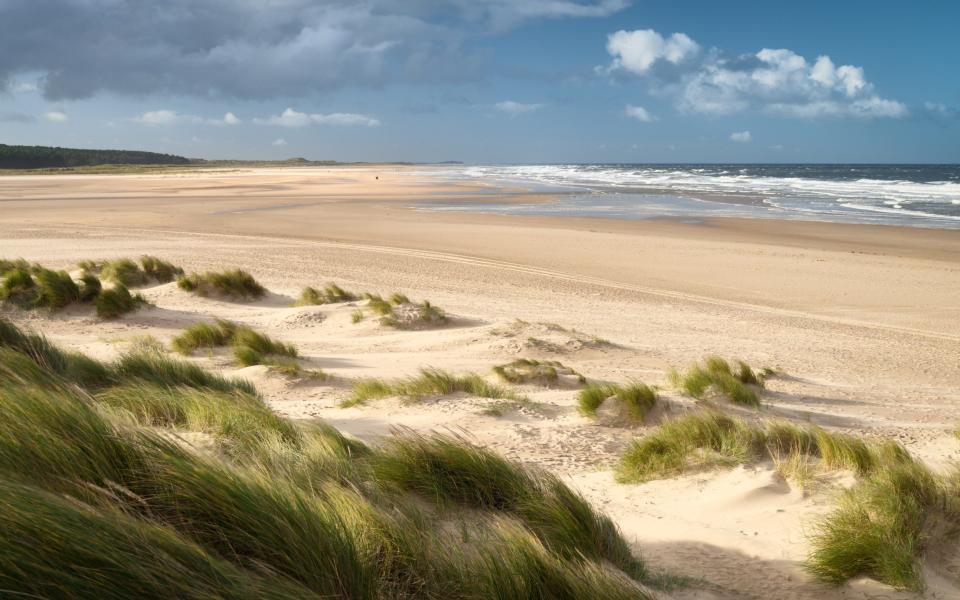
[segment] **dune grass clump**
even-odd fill
[[[114,366],[115,378],[119,383],[130,382],[152,383],[160,386],[173,387],[182,386],[219,391],[227,393],[243,393],[254,396],[258,395],[255,387],[248,381],[241,379],[230,379],[208,371],[193,363],[177,360],[155,352],[133,352],[122,355]]]
[[[607,560],[638,580],[646,576],[643,564],[632,555],[627,544],[609,518],[594,511],[584,499],[554,476],[544,472],[530,470],[455,436],[437,435],[428,437],[408,432],[390,439],[388,445],[370,459],[371,472],[377,480],[417,494],[441,506],[458,505],[469,508],[500,511],[513,515],[526,525],[548,549],[570,559],[580,556],[597,560]]]
[[[379,379],[361,379],[354,384],[350,398],[342,406],[353,406],[370,400],[394,396],[399,396],[408,401],[415,402],[431,396],[444,396],[460,392],[483,398],[525,401],[525,397],[505,388],[488,382],[475,373],[454,374],[444,370],[432,368],[425,368],[420,370],[419,374],[408,378],[391,381]]]
[[[169,262],[153,256],[145,255],[140,258],[139,263],[127,258],[116,259],[99,263],[95,261],[83,261],[77,264],[84,272],[99,273],[103,279],[128,287],[138,287],[153,283],[168,283],[173,281],[184,273],[183,269]]]
[[[321,290],[311,287],[307,287],[303,289],[296,304],[297,306],[317,305],[348,302],[356,300],[360,297],[352,292],[345,290],[333,283],[329,283]]]
[[[414,329],[423,327],[445,325],[448,321],[448,317],[442,309],[425,300],[419,303],[412,302],[406,295],[396,292],[386,300],[376,294],[366,293],[362,296],[367,300],[367,308],[380,316],[379,321],[381,325],[402,329]]]
[[[79,284],[65,271],[56,271],[37,265],[30,265],[23,261],[5,261],[7,270],[0,270],[2,277],[0,284],[0,301],[25,309],[46,308],[50,310],[59,310],[76,303],[89,303],[97,300],[102,290],[102,284],[97,276],[85,271],[81,276]]]
[[[240,269],[218,272],[194,273],[177,278],[178,288],[206,297],[213,296],[242,300],[258,299],[266,295],[266,289],[256,281],[252,275]]]
[[[81,354],[62,350],[51,343],[42,335],[24,332],[7,320],[0,316],[0,349],[5,349],[24,355],[43,369],[88,389],[98,388],[109,384],[112,376],[110,368],[105,364]]]
[[[762,388],[764,383],[762,376],[757,374],[747,363],[739,361],[735,369],[726,360],[718,357],[708,357],[703,364],[694,364],[685,372],[671,371],[669,378],[672,385],[694,398],[703,399],[710,393],[726,397],[731,403],[756,408],[760,406],[759,396],[753,387]]]
[[[493,597],[518,600],[534,597],[650,600],[653,596],[640,583],[648,574],[611,521],[552,475],[533,471],[452,437],[399,436],[382,448],[368,448],[323,425],[300,425],[273,414],[258,400],[175,383],[176,376],[135,380],[146,371],[163,375],[164,368],[116,368],[119,384],[90,396],[41,365],[29,377],[6,360],[0,365],[0,506],[0,590],[34,596],[73,594],[86,597],[287,598],[412,598],[470,600]],[[220,452],[198,452],[182,441],[156,432],[167,428],[213,434],[221,444]],[[458,530],[456,509],[471,511]]]
[[[638,483],[716,466],[728,466],[772,459],[783,476],[805,480],[817,472],[849,470],[862,477],[871,475],[883,464],[908,459],[906,452],[897,444],[871,444],[844,433],[831,433],[814,426],[798,426],[781,420],[758,426],[713,410],[690,414],[663,424],[653,433],[632,442],[618,464],[618,479],[623,482]]]
[[[617,404],[620,416],[630,422],[643,423],[647,414],[655,408],[659,400],[655,390],[646,384],[638,382],[632,382],[625,385],[611,384],[591,384],[581,390],[577,397],[578,408],[582,415],[595,417],[598,409],[609,399],[613,399]]]
[[[822,581],[838,585],[856,577],[866,576],[896,588],[921,591],[925,588],[921,562],[926,552],[937,543],[957,536],[957,521],[960,517],[960,490],[957,472],[949,480],[939,477],[923,465],[903,455],[885,461],[861,482],[843,493],[839,506],[818,523],[811,539],[812,551],[806,562],[807,570]]]
[[[25,270],[29,271],[31,266],[29,262],[24,259],[4,259],[0,258],[0,277],[11,271],[16,270]]]
[[[0,300],[24,309],[33,308],[39,304],[39,292],[38,287],[31,274],[29,268],[16,267],[6,271],[3,276],[3,280],[0,286]]]
[[[142,270],[147,278],[160,283],[169,283],[185,273],[182,268],[171,263],[153,256],[143,255],[140,260]]]
[[[5,557],[0,563],[0,587],[8,594],[24,597],[57,597],[68,591],[72,597],[120,600],[133,597],[150,598],[174,597],[195,600],[219,597],[255,600],[260,598],[289,599],[309,597],[309,591],[286,580],[247,571],[207,551],[185,536],[166,527],[147,522],[111,508],[97,508],[30,486],[0,479],[0,553]]]
[[[240,325],[224,320],[218,319],[214,324],[198,323],[188,328],[172,340],[172,346],[175,351],[189,355],[200,349],[211,349],[219,347],[232,347],[235,361],[241,366],[266,365],[283,373],[292,375],[300,374],[302,369],[297,361],[298,351],[293,345],[277,341],[248,327]]]
[[[111,288],[101,290],[94,300],[96,308],[97,315],[104,319],[113,319],[136,310],[141,306],[148,303],[140,294],[133,295],[129,292],[128,288],[122,284],[117,283]]]
[[[502,379],[507,382],[517,384],[534,384],[547,386],[556,385],[560,380],[560,375],[571,376],[580,384],[586,384],[586,378],[575,370],[562,364],[558,361],[541,361],[524,358],[520,358],[508,363],[493,367],[493,371]]]
[[[626,483],[638,483],[719,465],[735,465],[757,460],[763,456],[765,439],[762,431],[742,420],[730,417],[713,411],[692,414],[663,424],[653,433],[633,442],[622,456],[617,469],[617,480]]]

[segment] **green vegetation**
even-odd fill
[[[654,389],[640,382],[632,382],[623,386],[615,384],[592,384],[582,389],[578,395],[577,400],[579,409],[582,414],[593,417],[604,402],[611,398],[616,402],[620,417],[631,423],[643,423],[648,413],[655,408],[658,402],[658,397]]]
[[[957,523],[960,518],[960,473],[956,472],[948,479],[940,478],[924,466],[900,452],[882,461],[864,480],[843,493],[838,507],[819,522],[811,540],[813,550],[807,561],[807,569],[822,581],[839,585],[855,577],[866,576],[896,588],[922,591],[925,586],[922,574],[921,561],[926,551],[939,542],[957,537]]]
[[[76,149],[39,146],[23,146],[0,144],[0,169],[18,169],[57,168],[99,165],[161,165],[190,164],[189,159],[178,156],[141,151]]]
[[[59,310],[77,303],[94,303],[98,317],[112,319],[132,311],[147,303],[141,295],[132,296],[123,284],[118,283],[112,288],[104,289],[99,278],[91,271],[85,269],[78,284],[66,271],[54,271],[38,265],[30,265],[23,260],[11,261],[0,261],[0,274],[3,280],[0,284],[0,301],[25,309],[45,308],[51,310]]]
[[[586,378],[581,374],[557,361],[540,361],[524,358],[520,358],[508,363],[496,366],[492,369],[500,378],[507,382],[517,384],[526,384],[531,383],[540,385],[551,386],[559,383],[561,375],[571,376],[580,384],[586,383]]]
[[[86,273],[99,273],[103,279],[129,287],[143,286],[152,283],[169,283],[184,273],[181,268],[154,256],[145,255],[140,258],[139,263],[127,258],[117,259],[103,262],[91,261],[82,261],[77,265]]]
[[[275,369],[284,374],[293,375],[302,374],[302,370],[296,359],[298,355],[297,349],[292,345],[277,341],[248,327],[218,319],[214,324],[199,323],[190,327],[172,340],[172,346],[175,351],[188,355],[199,349],[209,349],[228,346],[232,347],[235,360],[239,366],[265,365]],[[321,374],[317,372],[311,373],[316,376]]]
[[[738,361],[737,369],[733,369],[726,360],[718,357],[708,357],[703,364],[693,364],[684,374],[675,370],[669,374],[670,383],[688,395],[698,399],[704,399],[708,393],[724,396],[732,403],[756,408],[760,406],[760,400],[755,390],[747,386],[764,387],[763,377],[756,374],[750,366],[742,361]]]
[[[112,288],[103,290],[96,296],[95,303],[97,314],[100,317],[106,319],[112,319],[135,310],[140,306],[147,303],[145,299],[139,294],[131,295],[128,289],[123,285],[118,283]]]
[[[329,283],[321,290],[311,287],[307,287],[303,289],[296,304],[300,306],[309,305],[320,305],[324,304],[348,302],[356,300],[360,297],[355,294],[345,290],[333,283]]]
[[[362,310],[356,308],[351,314],[351,322],[354,324],[361,322],[364,318],[364,314]]]
[[[442,325],[448,323],[448,318],[443,310],[426,300],[420,303],[413,303],[408,297],[396,291],[390,296],[389,300],[385,300],[379,295],[368,293],[362,295],[368,300],[367,308],[380,316],[379,322],[383,325],[400,329],[413,329],[425,327]]]
[[[66,371],[49,368],[35,358],[61,359],[67,354],[16,328],[0,326],[7,352],[33,368],[0,359],[0,553],[0,589],[11,594],[29,596],[235,598],[413,598],[461,600],[551,598],[652,599],[641,583],[650,576],[613,524],[554,476],[525,468],[457,438],[400,434],[381,448],[368,448],[323,425],[300,425],[273,414],[254,396],[187,384],[171,360],[154,353],[149,364],[108,365],[111,383],[92,394]],[[162,431],[172,429],[213,437],[215,448],[201,452]]]
[[[713,410],[689,414],[665,423],[652,433],[634,441],[622,456],[618,469],[618,477],[621,481],[637,483],[718,465],[744,464],[770,458],[789,465],[788,456],[816,459],[820,471],[850,470],[860,475],[871,474],[884,457],[906,456],[897,446],[872,446],[857,438],[845,434],[828,432],[813,426],[802,427],[785,422],[771,422],[761,427]]]
[[[181,277],[177,281],[179,288],[203,296],[217,296],[241,300],[258,299],[265,295],[266,289],[262,286],[248,273],[239,269],[218,272],[195,273]]]
[[[361,379],[354,384],[351,396],[343,405],[352,406],[369,400],[397,396],[415,402],[431,396],[443,396],[461,392],[477,397],[523,401],[525,397],[500,386],[489,383],[477,374],[471,373],[459,375],[433,368],[424,368],[417,376],[391,381],[376,379]]]

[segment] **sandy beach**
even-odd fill
[[[372,443],[395,427],[457,431],[512,458],[554,471],[611,516],[651,566],[699,580],[668,597],[818,599],[919,598],[863,578],[838,589],[815,582],[803,569],[810,529],[849,481],[839,475],[802,489],[781,478],[771,462],[634,485],[615,483],[611,469],[629,441],[650,429],[614,426],[578,414],[574,387],[524,387],[533,403],[496,415],[487,410],[495,400],[450,396],[411,405],[392,398],[342,409],[351,381],[361,377],[405,377],[426,366],[488,374],[493,366],[521,357],[561,361],[592,380],[624,382],[633,379],[662,386],[662,397],[680,407],[690,402],[667,385],[666,373],[711,355],[734,357],[783,373],[767,383],[760,414],[878,439],[895,440],[937,469],[960,457],[954,430],[960,418],[960,235],[954,230],[743,219],[617,221],[610,219],[506,216],[435,212],[416,207],[432,201],[497,202],[551,202],[550,194],[452,180],[425,167],[363,167],[212,170],[129,176],[0,176],[0,258],[25,258],[51,267],[74,269],[79,260],[157,255],[192,271],[243,267],[271,291],[265,299],[247,304],[199,298],[166,284],[140,290],[154,306],[106,323],[80,309],[48,314],[7,311],[11,320],[46,334],[56,343],[106,359],[118,355],[138,336],[151,335],[165,342],[192,323],[217,317],[237,321],[297,346],[307,362],[333,376],[327,383],[291,382],[259,366],[237,369],[221,356],[200,356],[200,364],[254,380],[274,409],[295,419],[322,419],[348,434]],[[448,327],[416,331],[388,330],[369,320],[351,323],[352,305],[291,306],[303,287],[329,282],[357,291],[402,292],[416,300],[428,299],[453,317]],[[960,553],[954,559],[926,564],[927,598],[954,598],[960,576]]]

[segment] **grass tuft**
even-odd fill
[[[370,400],[393,396],[401,397],[408,401],[419,401],[427,397],[448,395],[460,392],[484,398],[524,401],[526,397],[497,385],[491,384],[475,373],[455,374],[435,368],[423,368],[417,376],[391,381],[376,379],[361,379],[354,384],[350,398],[341,406],[354,406]]]
[[[632,382],[626,385],[608,384],[590,384],[579,392],[577,399],[579,411],[585,416],[594,417],[606,400],[612,398],[616,401],[620,416],[630,423],[643,423],[648,413],[655,408],[659,400],[655,390],[645,384],[638,382]]]
[[[311,287],[304,288],[301,293],[296,305],[300,306],[311,305],[317,305],[355,301],[360,297],[355,294],[345,290],[333,283],[329,283],[321,290]]]
[[[426,300],[420,303],[414,303],[405,295],[395,291],[387,300],[376,294],[364,293],[363,297],[368,301],[366,307],[379,316],[380,325],[402,329],[414,329],[432,326],[438,326],[446,324],[448,320],[446,313]],[[359,322],[354,315],[354,322]]]
[[[712,410],[693,413],[665,423],[652,433],[631,443],[621,458],[617,471],[618,479],[623,482],[638,483],[719,465],[745,464],[768,458],[773,459],[784,475],[795,474],[801,480],[809,480],[812,471],[850,470],[863,477],[875,472],[880,464],[889,461],[905,460],[906,454],[898,445],[873,445],[845,434],[828,432],[813,426],[802,427],[785,422],[770,422],[763,427]]]
[[[703,364],[694,364],[685,372],[672,371],[669,375],[670,383],[689,396],[699,399],[705,398],[708,393],[724,396],[732,403],[755,408],[760,407],[760,400],[755,390],[747,386],[763,387],[763,379],[755,373],[749,365],[739,360],[736,370],[724,359],[713,356],[707,358]]]
[[[100,318],[107,319],[113,319],[138,309],[141,305],[146,304],[146,300],[140,295],[131,295],[128,289],[122,284],[117,283],[111,288],[103,290],[96,296],[95,303],[97,314]]]
[[[956,533],[956,523],[960,516],[960,493],[920,463],[902,457],[894,459],[888,459],[861,482],[843,493],[838,507],[819,522],[811,540],[813,549],[806,563],[807,569],[821,581],[838,585],[856,577],[866,576],[896,588],[922,591],[924,587],[921,560],[932,544]]]
[[[218,319],[214,324],[198,323],[188,328],[172,340],[171,345],[175,351],[188,355],[202,348],[209,349],[228,346],[232,347],[235,360],[241,366],[265,365],[272,366],[287,374],[300,373],[299,365],[295,360],[298,355],[297,349],[292,345],[277,341],[248,327]]]
[[[203,296],[215,296],[241,300],[258,299],[266,295],[266,289],[262,286],[247,272],[239,269],[220,272],[195,273],[177,278],[178,286],[182,289]]]

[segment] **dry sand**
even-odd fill
[[[512,457],[556,471],[612,516],[652,565],[708,582],[673,594],[678,598],[915,598],[866,580],[836,589],[815,583],[801,570],[809,531],[818,515],[830,509],[843,476],[803,491],[777,477],[771,464],[698,474],[639,485],[615,484],[610,469],[627,442],[644,431],[596,424],[575,412],[574,389],[525,389],[536,405],[507,408],[501,417],[483,413],[498,401],[454,396],[407,406],[390,399],[348,409],[337,407],[348,394],[350,378],[407,376],[423,366],[488,373],[492,366],[521,356],[560,360],[594,380],[663,382],[667,370],[712,354],[741,358],[755,365],[776,367],[788,375],[770,382],[763,413],[864,435],[896,439],[936,467],[945,467],[960,454],[952,429],[960,417],[960,235],[950,231],[769,221],[716,220],[695,224],[433,213],[410,208],[436,199],[549,201],[522,192],[448,181],[419,169],[358,167],[242,170],[123,176],[21,176],[0,178],[0,257],[23,257],[56,267],[69,267],[79,260],[155,254],[195,271],[242,266],[273,292],[263,301],[243,304],[196,298],[171,284],[142,290],[156,306],[107,324],[78,309],[55,315],[13,313],[13,319],[45,333],[61,344],[105,358],[123,350],[135,337],[149,334],[166,341],[190,323],[215,317],[237,320],[297,346],[310,363],[335,376],[328,383],[294,383],[255,367],[236,371],[222,356],[198,358],[202,363],[255,380],[276,410],[296,418],[322,418],[359,439],[374,440],[398,425],[422,430],[455,429]],[[451,327],[427,331],[395,331],[368,321],[351,324],[352,305],[290,307],[301,287],[330,281],[354,290],[403,291],[414,299],[427,298],[456,317]],[[960,562],[929,571],[927,598],[958,598]]]

